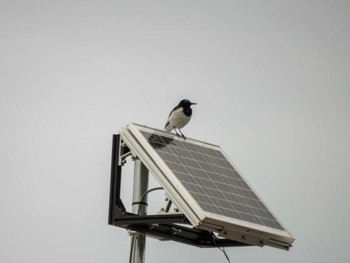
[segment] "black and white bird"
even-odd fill
[[[181,100],[179,104],[171,111],[166,123],[165,127],[165,131],[170,132],[174,129],[176,134],[184,138],[186,137],[183,134],[180,129],[182,129],[190,120],[192,115],[192,111],[191,106],[197,104],[197,103],[190,102],[189,100],[185,99]],[[181,134],[182,135],[178,134],[177,129]]]

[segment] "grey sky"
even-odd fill
[[[0,147],[1,172],[0,195],[1,220],[0,229],[0,262],[128,262],[129,239],[125,230],[107,226],[111,141],[112,134],[131,121],[162,129],[169,112],[183,97],[197,102],[191,122],[183,131],[187,136],[221,145],[248,181],[297,240],[289,252],[268,248],[231,248],[227,250],[232,262],[349,262],[350,258],[347,248],[350,217],[348,164],[350,155],[350,111],[348,103],[350,96],[350,1],[54,1],[10,1],[0,0],[0,116],[1,126]],[[218,249],[200,249],[180,244],[147,239],[146,262],[227,262]],[[124,195],[130,197],[132,165],[125,168]]]

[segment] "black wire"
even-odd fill
[[[132,263],[133,251],[134,246],[135,242],[135,235],[132,235],[131,238],[131,243],[129,257],[129,263]],[[141,197],[140,201],[137,203],[139,203],[143,202],[143,200],[147,195],[149,193],[156,190],[161,190],[164,188],[162,187],[156,187],[151,189],[150,189],[145,192]],[[141,208],[141,204],[139,204],[137,215],[141,214],[140,213]]]
[[[140,200],[139,203],[143,202],[143,200],[147,195],[149,193],[156,190],[161,190],[164,188],[162,187],[156,187],[148,190],[142,195]],[[141,208],[141,204],[139,204],[137,215],[141,214],[140,213]]]
[[[214,233],[212,231],[213,238],[213,242],[216,247],[221,251],[222,251],[224,255],[229,263],[231,262],[230,259],[225,250],[225,247],[222,247],[222,248],[217,245],[216,240],[218,239]]]
[[[129,255],[129,263],[132,263],[132,256],[134,255],[132,255],[134,244],[134,237],[136,236],[132,235],[131,238],[131,243]]]

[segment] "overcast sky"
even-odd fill
[[[125,230],[107,225],[112,134],[131,121],[157,128],[163,128],[170,110],[184,97],[196,102],[191,122],[183,130],[186,136],[220,145],[254,188],[296,240],[289,252],[267,247],[227,248],[231,262],[318,262],[350,262],[348,249],[350,213],[349,191],[350,131],[350,48],[350,1],[100,1],[84,0],[38,1],[0,0],[0,176],[0,261],[5,263],[40,262],[128,262],[130,239]],[[147,239],[146,262],[158,263],[193,262],[227,262],[219,249],[201,249],[176,243]],[[127,205],[132,189],[132,162],[128,162],[123,175],[123,193]],[[153,193],[161,197],[152,204],[156,209],[163,205],[162,193]]]

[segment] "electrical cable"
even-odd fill
[[[156,187],[148,190],[142,195],[140,200],[139,203],[143,202],[143,200],[147,195],[148,194],[153,191],[157,190],[161,190],[164,188],[162,187]],[[141,210],[141,204],[139,204],[137,215],[139,215]]]
[[[140,215],[141,208],[141,204],[139,203],[143,202],[143,199],[151,192],[157,190],[161,190],[164,188],[162,187],[156,187],[151,189],[150,189],[145,192],[141,197],[140,201],[138,202],[139,204],[137,215]],[[132,235],[131,238],[131,244],[129,256],[129,263],[132,263],[133,254],[133,250],[135,242],[135,235]]]
[[[134,235],[132,235],[131,238],[131,245],[129,255],[129,263],[132,263],[133,250],[134,244]]]
[[[213,236],[213,242],[216,247],[222,252],[223,252],[224,256],[225,256],[228,262],[229,263],[231,262],[230,259],[225,250],[225,247],[222,247],[222,248],[217,245],[216,240],[218,239],[216,235],[212,232],[211,233]]]

